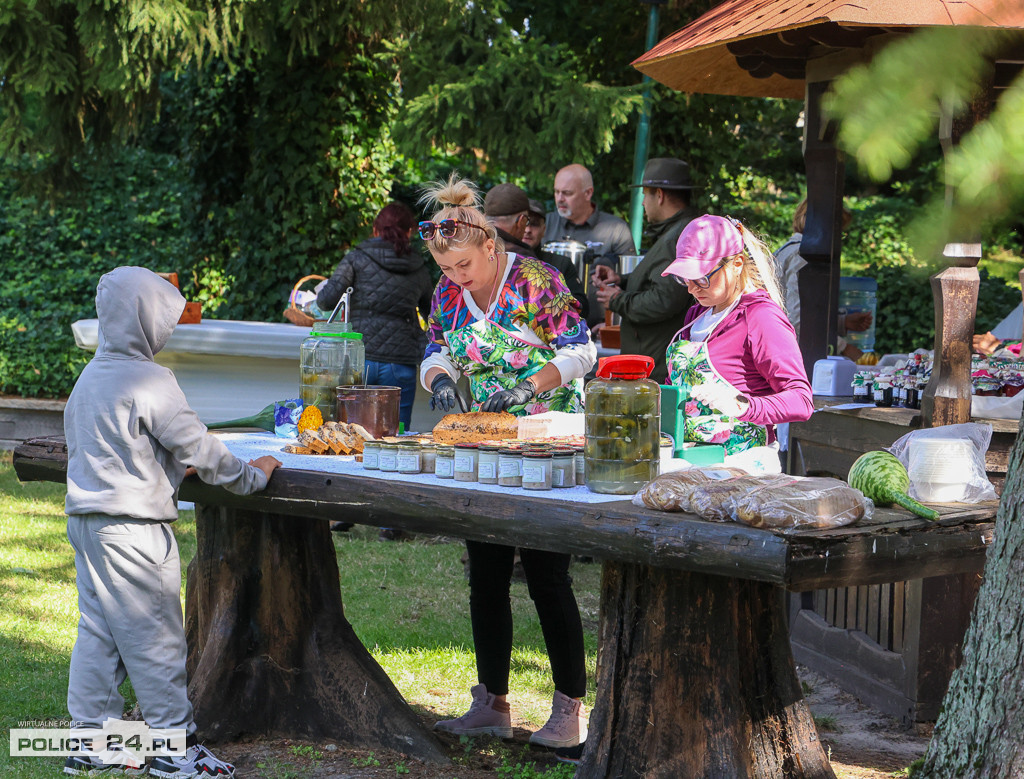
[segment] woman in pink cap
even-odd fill
[[[687,313],[683,324],[666,351],[670,382],[689,390],[686,403],[685,441],[723,445],[729,462],[759,472],[779,472],[775,424],[808,419],[813,411],[812,394],[793,327],[784,310],[769,249],[736,220],[706,214],[690,222],[677,240],[675,261],[663,272],[687,287],[696,302]]]

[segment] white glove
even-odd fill
[[[736,418],[746,412],[749,406],[748,399],[732,386],[722,382],[703,384],[691,387],[690,397],[702,403],[712,409],[716,409],[724,415]]]

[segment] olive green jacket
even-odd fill
[[[689,209],[684,209],[671,217],[648,227],[648,234],[656,239],[633,272],[622,276],[620,286],[623,291],[610,300],[608,308],[621,316],[621,353],[647,355],[655,359],[655,366],[650,378],[660,383],[667,383],[667,371],[665,355],[668,344],[683,323],[683,319],[693,300],[687,290],[670,277],[661,277],[662,273],[675,258],[675,246],[680,233],[696,214]]]

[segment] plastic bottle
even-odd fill
[[[617,355],[600,359],[596,378],[587,385],[585,404],[585,485],[593,492],[616,494],[632,494],[658,475],[660,446],[660,386],[647,377],[655,364],[651,357],[636,355]]]
[[[336,388],[340,385],[364,384],[365,357],[362,334],[351,331],[349,324],[344,322],[315,322],[307,339],[303,340],[300,349],[300,396],[305,406],[314,405],[320,409],[325,421],[336,421]]]

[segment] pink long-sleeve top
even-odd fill
[[[808,420],[813,412],[812,392],[794,330],[782,308],[762,289],[741,295],[736,306],[713,330],[706,341],[709,355],[714,368],[723,379],[749,398],[749,408],[739,419],[768,426],[769,442],[775,440],[774,424]],[[688,338],[690,326],[708,308],[695,304],[688,310],[683,326],[675,338]]]

